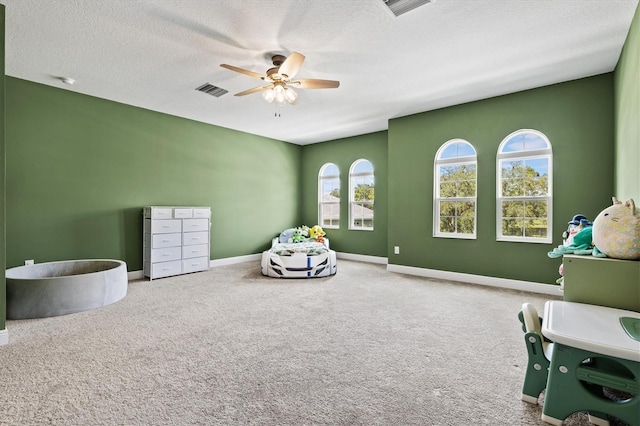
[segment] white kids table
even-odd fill
[[[606,418],[606,414],[612,415],[630,424],[640,425],[640,339],[640,317],[640,313],[594,305],[560,301],[547,301],[545,305],[542,327],[542,334],[554,342],[543,409],[542,420],[559,426],[566,417],[577,411],[587,411],[597,417]],[[618,402],[606,397],[605,392],[611,393],[611,390],[624,396]]]

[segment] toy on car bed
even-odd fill
[[[324,277],[333,275],[337,272],[336,253],[329,248],[329,240],[320,226],[308,227],[303,225],[302,227],[287,229],[273,239],[271,249],[263,252],[261,265],[262,275],[281,278],[303,278]]]

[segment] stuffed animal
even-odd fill
[[[611,258],[630,260],[640,260],[640,209],[636,208],[633,199],[628,200],[623,204],[614,197],[612,197],[613,205],[603,210],[596,218],[593,222],[593,242],[599,251]]]
[[[303,242],[305,239],[302,233],[302,232],[301,228],[295,228],[292,237],[291,242],[296,243]]]
[[[593,228],[592,226],[588,226],[583,228],[573,236],[571,244],[567,246],[561,245],[555,248],[550,252],[548,252],[548,257],[553,258],[559,258],[566,254],[574,254],[583,255],[592,254],[593,248],[592,236]]]
[[[309,227],[305,225],[303,225],[300,227],[295,228],[293,233],[292,240],[293,243],[305,242],[306,241],[308,236],[309,236]]]
[[[563,240],[563,244],[566,248],[573,244],[573,239],[576,234],[583,229],[588,226],[592,226],[592,224],[587,218],[587,217],[581,214],[576,214],[572,220],[568,222],[568,229],[562,234]]]
[[[323,230],[319,225],[316,225],[311,228],[310,227],[309,234],[310,238],[314,238],[316,239],[324,237],[326,234]]]

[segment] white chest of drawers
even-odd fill
[[[152,279],[206,270],[209,270],[210,256],[210,223],[211,211],[210,207],[200,207],[148,206],[143,209],[143,263],[144,275]]]

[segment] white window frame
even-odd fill
[[[339,167],[333,163],[325,163],[320,169],[318,175],[318,224],[325,229],[339,229],[340,225],[340,197],[337,202],[335,201],[326,201],[322,198],[324,193],[323,188],[325,182],[331,180],[337,180],[337,187],[340,191],[340,184],[341,186]],[[323,214],[325,206],[332,206],[337,207],[338,215],[337,223],[325,224]],[[332,166],[333,166],[337,169],[338,173],[334,175],[325,175],[325,171]]]
[[[553,229],[553,207],[552,203],[553,193],[553,163],[552,146],[548,138],[542,132],[531,129],[520,129],[508,135],[501,143],[498,149],[496,167],[496,240],[501,241],[535,243],[544,243],[548,244],[552,243]],[[514,197],[504,197],[502,194],[502,164],[506,161],[519,161],[534,160],[537,159],[547,159],[548,163],[548,175],[547,194],[543,196],[536,196],[526,195]],[[529,201],[546,201],[547,205],[547,232],[546,237],[542,238],[524,236],[510,236],[502,234],[502,201],[522,201],[523,203]],[[533,149],[529,150],[525,149],[511,152],[503,152],[505,145],[516,136],[525,133],[531,133],[536,135],[546,142],[547,147],[542,149]],[[523,221],[527,219],[523,217]]]
[[[356,178],[371,177],[375,189],[375,169],[372,162],[366,159],[362,158],[353,162],[350,168],[349,173],[349,230],[355,230],[374,231],[374,220],[375,214],[373,209],[375,197],[375,192],[374,195],[374,200],[369,202],[355,201],[354,181]],[[365,227],[364,222],[359,225],[354,224],[357,218],[353,215],[354,210],[361,204],[370,204],[372,208],[371,209],[372,215],[370,227]],[[364,162],[371,164],[371,172],[367,172],[355,173],[354,171],[358,165]]]
[[[464,139],[456,138],[446,142],[438,149],[434,161],[434,179],[433,202],[433,236],[441,238],[472,239],[477,239],[477,205],[478,183],[477,175],[478,171],[477,158],[477,151],[473,145]],[[462,166],[465,165],[475,165],[476,171],[475,181],[476,183],[476,189],[475,196],[471,197],[441,197],[440,192],[440,168],[443,166]],[[473,217],[474,221],[473,233],[447,232],[440,231],[440,213],[441,201],[446,201],[455,202],[474,202],[474,213]],[[440,157],[449,146],[455,144],[464,143],[473,149],[475,155],[459,156],[443,159]]]

